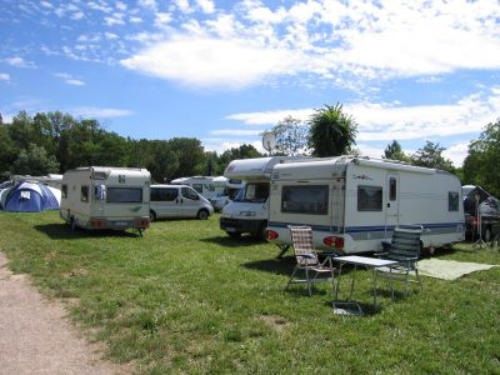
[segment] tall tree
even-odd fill
[[[469,148],[469,152],[464,162],[463,169],[465,183],[468,183],[481,186],[497,197],[500,197],[500,119],[493,123],[488,124],[485,129],[480,135],[479,139],[470,143]]]
[[[21,151],[12,166],[11,172],[14,174],[19,174],[24,175],[28,174],[37,176],[40,175],[44,175],[57,172],[59,168],[59,164],[54,156],[48,155],[45,149],[35,144],[30,144],[27,149]]]
[[[299,120],[290,116],[288,116],[273,127],[271,131],[274,135],[276,139],[276,144],[274,154],[293,156],[307,153],[308,143],[308,134],[309,130],[308,127]]]
[[[416,153],[411,156],[411,160],[414,165],[445,170],[450,172],[454,172],[454,167],[452,161],[443,157],[442,153],[447,149],[440,146],[439,143],[434,143],[426,140],[426,144],[421,148],[416,151]]]
[[[257,158],[263,156],[253,145],[249,144],[244,144],[236,148],[232,148],[223,152],[219,157],[217,174],[223,174],[225,169],[229,163],[233,160],[240,159]]]
[[[352,117],[344,112],[341,103],[334,106],[326,105],[322,108],[316,110],[310,121],[309,146],[313,151],[313,155],[318,157],[337,156],[345,154],[349,152],[355,143],[355,137],[357,133],[357,125]]]
[[[396,160],[408,162],[410,161],[410,157],[404,153],[401,146],[398,141],[394,140],[393,139],[392,143],[388,144],[384,151],[384,153],[383,158],[392,160]]]
[[[200,140],[193,138],[176,137],[171,139],[167,142],[171,151],[175,153],[179,163],[176,171],[172,177],[174,178],[188,176],[199,175],[203,173],[204,169],[204,150]]]

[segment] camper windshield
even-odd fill
[[[250,183],[246,185],[246,187],[241,189],[237,196],[236,195],[235,201],[241,202],[264,203],[267,199],[269,195],[269,183]]]

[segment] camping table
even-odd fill
[[[398,264],[397,261],[373,258],[353,255],[355,256],[341,256],[332,258],[334,262],[339,263],[339,280],[342,272],[342,267],[346,264],[350,264],[354,266],[353,274],[351,280],[351,286],[348,300],[344,302],[340,302],[341,304],[350,305],[356,305],[360,313],[362,313],[362,309],[358,302],[352,300],[355,283],[355,275],[358,266],[368,269],[372,269],[373,291],[373,303],[376,307],[376,269],[382,267],[389,267]],[[333,302],[334,308],[337,302],[338,295],[339,281],[335,291],[335,301]]]

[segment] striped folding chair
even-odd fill
[[[308,226],[288,226],[291,236],[292,244],[296,260],[296,264],[289,280],[285,288],[286,290],[292,284],[306,284],[310,297],[312,294],[312,285],[319,282],[331,281],[333,290],[335,290],[334,272],[335,270],[330,256],[327,256],[323,262],[320,261],[316,252],[314,249],[312,228]],[[302,278],[297,277],[298,273],[303,273],[304,277]],[[318,277],[320,275],[328,275],[328,277]]]

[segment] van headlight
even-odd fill
[[[256,212],[254,211],[240,211],[240,216],[252,217],[256,215]]]

